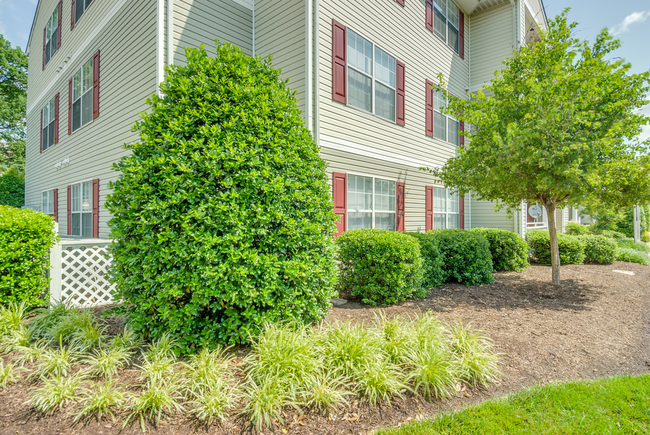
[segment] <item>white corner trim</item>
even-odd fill
[[[165,27],[165,4],[164,0],[157,0],[157,31],[156,64],[156,93],[161,96],[160,85],[164,79],[164,57],[165,49],[164,45]]]
[[[167,65],[174,65],[174,0],[168,0],[167,7]]]
[[[305,9],[306,17],[305,21],[306,57],[305,80],[306,84],[305,101],[305,109],[307,126],[313,137],[313,57],[313,19],[312,0],[305,0]]]
[[[441,166],[434,163],[405,156],[348,141],[343,139],[322,135],[320,138],[320,146],[322,147],[334,149],[381,160],[413,167],[418,168],[423,167],[432,168]]]
[[[68,56],[68,60],[64,64],[62,68],[56,73],[59,74],[67,70],[68,67],[80,57],[87,48],[92,41],[93,43],[99,32],[102,30],[127,2],[127,0],[119,0],[105,16],[101,22],[96,26],[89,36],[85,38],[84,43],[72,54]],[[55,76],[37,98],[27,108],[28,115],[35,107],[40,107],[39,101],[40,101],[51,92],[52,87],[56,86],[59,77]]]
[[[254,10],[254,0],[233,0],[234,2],[251,10]]]

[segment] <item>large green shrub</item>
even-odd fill
[[[322,320],[335,293],[336,273],[333,238],[335,221],[325,162],[320,157],[319,150],[303,122],[294,94],[269,60],[245,55],[239,47],[217,42],[216,57],[210,58],[204,49],[186,49],[187,66],[171,65],[161,89],[163,97],[155,95],[148,100],[151,108],[134,127],[140,134],[140,142],[125,145],[131,152],[114,167],[121,173],[106,204],[113,217],[110,224],[115,241],[111,248],[113,259],[112,271],[117,288],[116,298],[125,302],[118,311],[129,315],[132,328],[145,337],[158,338],[167,332],[178,341],[181,350],[187,354],[203,346],[244,342],[266,322],[291,319],[307,323]]]
[[[423,260],[423,287],[426,289],[439,286],[444,282],[445,276],[443,269],[444,264],[442,256],[436,239],[433,235],[415,232],[413,233],[406,233],[418,239],[421,249],[421,253]]]
[[[5,205],[15,207],[21,207],[24,205],[25,187],[25,183],[23,179],[13,174],[0,175],[0,205]]]
[[[625,234],[617,231],[605,230],[601,230],[603,231],[597,232],[595,234],[604,236],[605,237],[613,239],[623,239],[627,238]]]
[[[54,230],[54,220],[46,214],[30,210],[23,210],[8,206],[0,205],[0,304],[4,305],[11,302],[24,302],[29,306],[41,305],[43,296],[47,294],[49,283],[47,272],[49,268],[49,250],[57,240],[57,236]]]
[[[489,243],[485,237],[478,233],[461,229],[448,229],[446,230],[432,230],[426,233],[433,236],[437,241],[443,260],[444,280],[456,279],[461,283],[469,285],[476,285],[494,282],[492,262]]]
[[[528,245],[524,239],[514,232],[496,228],[476,228],[471,230],[484,236],[489,242],[494,271],[522,271],[526,269],[528,265]]]
[[[586,225],[584,225],[574,222],[569,222],[566,227],[566,234],[580,236],[582,236],[590,234],[590,227]]]
[[[340,291],[362,299],[364,303],[375,305],[379,304],[386,305],[393,304],[414,296],[424,297],[425,293],[422,288],[423,276],[423,261],[420,245],[417,239],[404,233],[391,231],[372,229],[349,230],[337,238],[339,269],[339,283]]]
[[[584,262],[603,264],[610,264],[616,261],[618,248],[617,244],[613,239],[600,235],[588,235],[584,236],[579,236],[584,245],[585,258]]]
[[[576,236],[558,233],[558,240],[560,259],[561,264],[582,264],[585,258],[585,250],[584,243]],[[526,239],[531,249],[530,253],[533,259],[538,262],[544,264],[551,264],[550,236],[548,231],[540,230],[527,231]]]

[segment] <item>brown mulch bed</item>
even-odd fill
[[[622,374],[650,373],[650,268],[635,264],[618,262],[609,266],[575,265],[562,267],[563,284],[560,289],[550,285],[550,267],[535,265],[522,273],[498,273],[494,284],[482,286],[447,284],[435,289],[425,300],[415,300],[384,309],[389,316],[431,310],[445,321],[468,320],[477,328],[487,331],[502,356],[500,367],[503,374],[501,382],[487,390],[460,391],[452,400],[429,402],[410,396],[394,401],[392,405],[372,408],[355,402],[351,408],[334,416],[330,419],[312,414],[302,417],[294,413],[287,413],[284,426],[276,428],[275,433],[304,434],[368,434],[381,427],[393,426],[496,396],[500,396],[535,384],[576,379],[590,379]],[[30,382],[24,380],[0,392],[0,434],[86,434],[99,435],[140,433],[139,424],[134,424],[122,430],[122,423],[108,420],[73,425],[70,413],[76,408],[72,407],[52,416],[43,417],[33,413],[25,403],[29,397]],[[200,433],[221,434],[248,433],[243,420],[234,417],[221,426],[198,427],[184,417],[170,417],[150,433],[162,435]],[[331,309],[326,322],[338,320],[372,321],[377,309],[351,302],[341,307]],[[127,370],[119,377],[124,389],[133,389],[135,371]],[[613,272],[615,270],[632,271],[634,276]],[[117,321],[110,328],[119,329]]]

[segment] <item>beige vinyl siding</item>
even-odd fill
[[[242,48],[247,55],[252,55],[253,47],[252,35],[253,15],[252,10],[231,0],[175,0],[174,5],[174,63],[182,65],[186,63],[184,47],[198,47],[203,43],[207,51],[211,56],[215,56],[215,39],[233,44]]]
[[[509,218],[506,208],[499,211],[495,210],[495,203],[490,201],[483,201],[472,198],[471,203],[471,212],[472,210],[471,222],[472,228],[482,227],[489,228],[498,228],[510,231],[516,231],[514,218]]]
[[[495,71],[502,69],[504,60],[511,56],[514,48],[512,44],[513,38],[513,27],[512,6],[508,3],[471,16],[472,28],[472,43],[471,88],[472,92],[477,91],[494,78]]]
[[[291,89],[295,90],[299,108],[303,113],[303,120],[306,112],[306,87],[305,83],[306,73],[306,16],[305,1],[299,0],[255,0],[255,53],[263,58],[271,54],[273,58],[273,67],[282,70],[282,79],[289,80],[288,84]]]
[[[27,126],[26,183],[26,205],[39,206],[41,191],[58,188],[59,228],[62,235],[67,235],[67,186],[80,182],[100,178],[100,237],[105,238],[109,236],[108,221],[110,217],[104,206],[106,196],[109,191],[109,182],[117,179],[119,173],[112,170],[112,164],[128,153],[123,144],[137,140],[138,135],[130,130],[135,121],[139,119],[139,113],[149,109],[145,101],[156,90],[156,3],[128,0],[118,12],[77,57],[71,60],[55,78],[52,90],[42,101],[60,92],[59,143],[40,154],[40,106],[28,113]],[[68,82],[77,70],[94,55],[97,50],[101,50],[100,69],[100,117],[68,136]],[[63,40],[62,50],[69,51],[65,44],[81,46],[84,41],[77,40],[77,35],[84,36],[84,25],[96,19],[93,14],[100,9],[92,8],[106,2],[95,0],[92,7],[88,9],[67,41]],[[70,164],[57,170],[53,165],[67,158],[71,159]],[[69,8],[67,26],[69,32]]]
[[[362,0],[353,3],[329,0],[320,2],[319,21],[319,75],[320,145],[324,146],[326,137],[343,140],[399,156],[405,156],[438,165],[444,164],[447,159],[456,155],[456,146],[425,135],[425,80],[437,81],[437,74],[442,73],[454,94],[464,96],[468,87],[469,74],[468,61],[468,38],[465,39],[465,60],[461,59],[453,50],[425,27],[425,5],[419,2],[408,2],[404,8],[394,1],[381,2]],[[392,122],[332,100],[332,19],[339,21],[392,55],[405,64],[405,127],[399,126]],[[469,33],[469,19],[465,16],[465,32]]]

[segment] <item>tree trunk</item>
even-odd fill
[[[560,286],[560,260],[558,239],[555,218],[555,214],[556,208],[555,203],[544,204],[547,211],[548,219],[548,223],[550,238],[551,261],[552,269],[552,281],[553,285]]]

